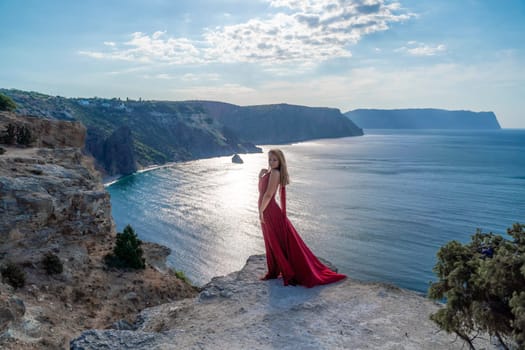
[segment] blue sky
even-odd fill
[[[504,128],[525,128],[525,0],[447,0],[433,1],[411,0],[196,0],[60,1],[0,0],[0,87],[21,89],[68,97],[112,97],[169,100],[203,99],[224,101],[241,105],[280,103],[335,107],[344,112],[358,108],[407,108],[424,107],[494,111]]]

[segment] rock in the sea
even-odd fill
[[[232,158],[232,163],[242,164],[244,163],[241,157],[237,154],[235,154]]]

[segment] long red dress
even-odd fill
[[[274,194],[264,212],[263,215],[265,223],[261,223],[264,240],[265,243],[268,272],[264,279],[273,279],[282,276],[284,285],[294,285],[298,284],[307,287],[335,282],[346,278],[345,275],[334,272],[320,262],[303,241],[292,224],[286,216],[286,196],[285,187],[280,186],[281,207],[276,203]],[[259,205],[261,204],[263,196],[267,188],[270,176],[269,172],[259,179]]]

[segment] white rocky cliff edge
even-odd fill
[[[259,277],[265,274],[265,255],[257,255],[249,258],[244,268],[227,276],[214,278],[195,299],[186,299],[144,310],[138,317],[134,330],[121,331],[111,330],[89,330],[72,342],[72,349],[224,349],[415,349],[464,349],[463,342],[437,328],[429,319],[429,314],[439,309],[439,305],[413,292],[382,283],[364,283],[349,279],[330,285],[311,288],[283,286],[282,280],[260,281]]]

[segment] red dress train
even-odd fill
[[[263,214],[265,223],[261,223],[264,240],[265,243],[268,272],[264,279],[273,279],[282,276],[284,285],[294,285],[298,284],[307,287],[312,287],[316,285],[329,284],[346,278],[345,275],[334,272],[320,262],[303,241],[292,224],[286,216],[286,196],[285,187],[280,186],[281,190],[281,207],[276,203],[274,194]],[[261,204],[263,196],[267,188],[270,177],[268,173],[259,179],[259,205]]]

